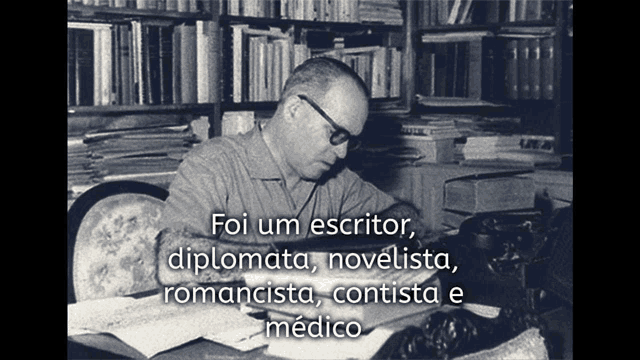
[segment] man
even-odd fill
[[[211,253],[212,246],[216,247],[218,257],[225,252],[267,252],[275,248],[273,242],[298,241],[313,237],[328,230],[317,224],[327,224],[328,220],[343,221],[342,233],[349,233],[354,229],[352,219],[364,218],[369,219],[376,215],[408,218],[406,236],[413,231],[418,238],[425,233],[416,210],[407,205],[394,207],[393,214],[388,209],[398,202],[338,163],[347,156],[348,147],[363,130],[368,114],[368,91],[362,79],[344,63],[326,58],[313,58],[296,68],[286,83],[274,116],[243,135],[210,139],[199,146],[183,161],[171,186],[161,222],[167,229],[158,236],[158,278],[163,285],[187,282],[211,282],[235,280],[238,276],[237,272],[204,271],[198,276],[188,271],[173,271],[167,267],[167,258],[181,247],[190,251]]]

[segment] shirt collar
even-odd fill
[[[253,129],[246,133],[247,139],[247,143],[248,171],[252,178],[265,179],[282,179],[282,176],[270,150],[267,146],[264,140],[260,125],[256,124]]]

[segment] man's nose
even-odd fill
[[[346,157],[348,150],[348,141],[342,144],[334,146],[334,152],[339,159],[343,159]]]

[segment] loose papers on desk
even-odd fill
[[[276,303],[250,303],[249,306],[267,310],[271,317],[275,316],[293,319],[300,315],[307,320],[316,320],[329,314],[332,320],[357,321],[364,331],[400,318],[432,310],[440,306],[442,297],[440,280],[435,276],[437,269],[424,268],[418,269],[402,268],[397,270],[392,263],[387,270],[378,267],[372,254],[358,254],[369,258],[373,265],[369,270],[363,263],[357,269],[337,268],[330,269],[328,265],[328,253],[308,253],[312,265],[317,267],[315,272],[308,270],[271,271],[267,270],[250,271],[244,274],[246,284],[250,287],[264,286],[268,283],[275,287],[292,285],[296,288],[309,287],[313,289],[313,303],[294,302]],[[384,300],[376,295],[375,299],[354,303],[341,299],[346,291],[353,287],[364,289],[368,287],[379,288],[384,285],[390,292],[403,287],[412,288],[414,285],[421,288],[420,297],[425,290],[431,302],[421,299],[405,303],[398,301]],[[340,286],[344,288],[337,294],[333,291]]]
[[[173,302],[165,303],[162,294],[159,294],[139,299],[120,297],[86,301],[68,305],[68,336],[101,333],[107,333],[113,335],[145,356],[149,357],[201,337],[232,333],[240,337],[252,335],[264,329],[264,323],[249,316],[232,306],[213,303],[190,303],[180,304]]]

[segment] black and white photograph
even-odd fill
[[[67,266],[67,359],[200,359],[223,360],[284,359],[371,360],[414,359],[467,360],[511,359],[526,360],[573,359],[573,0],[67,0]]]

